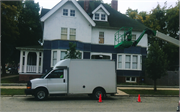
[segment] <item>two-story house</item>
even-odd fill
[[[31,76],[40,74],[44,73],[56,64],[56,63],[64,58],[66,50],[69,48],[69,42],[76,43],[78,49],[82,54],[81,59],[105,59],[114,60],[116,63],[116,67],[117,79],[118,83],[129,82],[138,82],[143,75],[142,59],[146,56],[148,44],[147,35],[144,36],[136,47],[132,47],[123,49],[114,49],[114,34],[122,27],[133,27],[132,35],[132,39],[136,40],[144,29],[147,28],[143,24],[126,16],[117,11],[117,0],[112,0],[113,7],[98,1],[86,0],[87,1],[65,0],[61,0],[58,4],[51,9],[41,9],[41,19],[43,30],[43,48],[28,48],[26,47],[22,48],[18,48],[21,50],[20,63],[20,70],[19,72],[21,77],[26,76],[30,77]],[[34,63],[32,67],[32,63]],[[24,80],[23,78],[20,79]]]

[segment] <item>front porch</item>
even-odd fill
[[[43,47],[41,46],[33,46],[29,47],[17,47],[18,50],[20,50],[20,56],[19,71],[18,69],[19,75],[19,81],[23,81],[24,82],[30,80],[34,78],[38,78],[42,76],[43,64]]]

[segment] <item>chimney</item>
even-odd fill
[[[118,0],[112,0],[111,3],[111,7],[117,11],[118,9]]]
[[[89,8],[89,0],[85,0],[84,3],[84,8],[85,12],[87,12]]]

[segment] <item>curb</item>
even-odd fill
[[[117,85],[117,87],[143,87],[150,88],[154,88],[154,86],[152,85]],[[179,88],[179,86],[155,86],[158,88]]]
[[[179,95],[148,95],[142,94],[139,96],[144,97],[179,97]],[[138,94],[129,94],[129,97],[138,97]]]

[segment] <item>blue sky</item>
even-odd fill
[[[178,2],[178,0],[118,0],[118,11],[119,11],[124,14],[125,14],[125,13],[128,8],[128,7],[132,9],[138,9],[139,13],[141,11],[145,11],[149,13],[151,10],[152,9],[156,7],[158,3],[162,6],[164,6],[164,2],[168,1],[167,2],[167,5],[168,7],[172,5],[173,6],[175,6],[176,2]],[[51,9],[53,7],[62,0],[35,0],[36,3],[39,2],[40,7]],[[112,1],[110,0],[103,0],[105,4],[106,3],[110,3]]]

